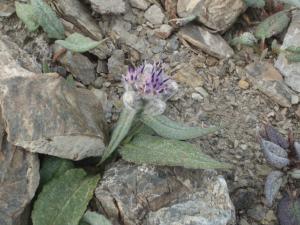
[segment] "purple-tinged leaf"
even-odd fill
[[[300,223],[300,198],[294,199],[292,199],[288,196],[284,196],[280,201],[278,205],[277,211],[277,215],[280,225],[299,225]]]
[[[265,184],[264,192],[266,200],[268,207],[271,207],[276,196],[283,182],[283,180],[282,178],[284,174],[280,171],[272,171],[267,177]]]
[[[267,137],[268,140],[276,144],[285,149],[288,149],[289,145],[288,141],[276,130],[270,125],[265,125],[265,130]]]
[[[290,164],[290,160],[284,157],[279,156],[274,153],[269,149],[271,148],[265,148],[264,149],[263,144],[261,144],[262,146],[263,153],[267,162],[272,166],[278,169],[280,169]],[[273,149],[272,149],[273,151],[275,150]],[[260,142],[263,143],[262,141]],[[262,140],[264,139],[260,139]]]
[[[282,148],[278,145],[272,142],[262,139],[261,140],[261,146],[264,150],[274,154],[279,157],[288,158],[288,154],[287,151]]]
[[[294,142],[294,146],[297,157],[298,160],[300,160],[300,143],[298,142]]]

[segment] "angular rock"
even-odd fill
[[[90,61],[87,57],[79,53],[73,53],[69,51],[67,51],[64,55],[58,58],[58,61],[71,73],[72,73],[75,78],[83,83],[83,84],[88,85],[94,82],[96,78],[96,65]]]
[[[93,10],[101,14],[118,14],[125,13],[126,9],[124,0],[89,0],[91,4]]]
[[[122,78],[122,74],[126,73],[126,71],[127,67],[124,64],[125,56],[123,51],[121,50],[114,50],[112,56],[108,59],[108,63],[107,64],[109,73],[116,79],[119,80]]]
[[[38,73],[42,72],[41,66],[42,65],[38,64],[37,60],[22,49],[15,43],[11,41],[11,38],[7,36],[2,34],[0,30],[0,66],[2,64],[1,63],[6,64],[6,62],[11,61],[18,64],[18,66],[20,66],[32,72],[34,72]]]
[[[150,3],[146,0],[129,0],[129,4],[130,3],[132,7],[137,8],[143,10],[145,10],[149,7]]]
[[[165,15],[163,13],[161,8],[154,4],[155,5],[150,6],[147,10],[144,15],[147,20],[151,23],[155,25],[160,24],[162,24],[165,17]]]
[[[27,224],[29,218],[29,214],[25,215],[30,202],[34,196],[34,195],[39,183],[39,161],[37,155],[30,153],[19,147],[14,146],[7,141],[5,135],[1,132],[0,166],[0,225],[16,225]]]
[[[80,31],[91,38],[97,40],[101,40],[102,38],[101,30],[95,21],[90,14],[90,13],[84,5],[78,0],[58,0],[53,2],[55,5],[54,9],[56,9],[56,11],[62,18],[71,23]]]
[[[275,63],[275,67],[283,74],[285,82],[288,85],[294,90],[298,92],[300,92],[300,62],[298,62],[288,63],[288,62],[284,54],[285,53],[281,53]],[[292,21],[285,36],[282,47],[280,48],[284,49],[291,46],[299,47],[300,45],[300,10],[294,11],[292,19]]]
[[[0,106],[5,126],[4,128],[7,134],[7,140],[14,145],[22,147],[29,151],[52,155],[75,160],[79,160],[87,157],[96,156],[101,156],[105,148],[106,136],[106,125],[102,110],[101,104],[89,90],[69,86],[65,80],[56,74],[50,75],[35,74],[19,66],[18,64],[9,53],[7,46],[0,39]]]
[[[0,17],[8,17],[12,15],[15,11],[14,1],[9,1],[3,0],[5,1],[0,2]]]
[[[263,63],[255,63],[249,64],[246,68],[246,70],[248,77],[256,88],[266,95],[278,104],[284,107],[291,107],[292,104],[295,104],[294,100],[297,95],[284,83],[280,74],[271,64]]]
[[[170,25],[166,24],[162,24],[160,28],[155,30],[155,32],[156,36],[157,36],[163,39],[167,39],[171,34],[173,30],[173,29]]]
[[[197,16],[197,21],[214,30],[220,31],[224,31],[228,29],[236,20],[241,13],[247,8],[243,0],[178,0],[177,7],[177,12],[180,17]]]
[[[119,219],[126,225],[146,224],[149,225],[186,225],[190,224],[213,225],[226,225],[235,224],[235,213],[234,207],[230,199],[226,183],[222,176],[217,176],[214,171],[190,170],[179,168],[157,167],[144,165],[140,166],[119,161],[106,171],[102,180],[95,192],[96,198],[99,204],[99,211],[104,212],[113,222],[113,224],[117,224]]]
[[[194,25],[189,25],[180,29],[179,34],[181,38],[182,38],[194,46],[199,48],[203,51],[211,55],[220,59],[224,58],[228,58],[232,56],[234,52],[230,46],[227,43],[221,36],[217,34],[213,34],[202,28],[198,26]]]

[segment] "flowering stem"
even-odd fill
[[[112,133],[111,139],[108,146],[105,150],[101,160],[97,165],[98,166],[106,160],[117,148],[124,138],[125,138],[129,131],[135,118],[138,111],[134,109],[130,109],[126,107],[124,107],[119,118],[116,126]]]

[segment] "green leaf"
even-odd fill
[[[285,51],[287,51],[295,53],[300,53],[300,47],[292,46],[290,46],[286,48]]]
[[[219,162],[213,159],[209,156],[203,153],[198,149],[194,146],[188,143],[182,141],[167,139],[162,138],[149,135],[138,135],[128,144],[125,145],[121,148],[120,153],[124,160],[140,164],[146,163],[147,164],[170,166],[181,166],[186,168],[201,169],[212,169],[223,168],[223,169],[232,167],[228,164]]]
[[[269,38],[275,35],[280,33],[288,26],[290,19],[287,12],[283,11],[281,11],[267,18],[263,21],[256,27],[255,34],[256,38],[264,40],[264,39]]]
[[[239,36],[232,39],[230,43],[231,45],[235,46],[239,45],[254,46],[257,42],[257,40],[253,34],[249,32],[245,32]]]
[[[79,225],[112,225],[112,223],[104,216],[95,212],[87,211],[81,220]]]
[[[133,109],[129,109],[125,107],[123,109],[119,118],[116,126],[112,133],[111,139],[108,146],[105,150],[101,160],[98,165],[105,161],[117,148],[124,138],[125,138],[129,131],[136,116],[137,112],[137,111]]]
[[[58,177],[63,174],[68,170],[74,168],[73,162],[69,160],[63,159],[57,157],[51,156],[46,156],[43,161],[42,166],[40,172],[41,179],[40,180],[40,185],[43,185],[47,183],[54,178]]]
[[[78,33],[73,33],[64,40],[58,40],[54,43],[56,43],[69,50],[74,52],[78,52],[82,53],[90,50],[96,47],[104,41],[95,41]]]
[[[49,5],[48,5],[42,0],[31,0],[31,5],[32,3],[33,10],[37,18],[38,23],[42,26],[43,30],[47,33],[49,38],[62,39],[64,39],[64,26]]]
[[[285,56],[288,61],[288,63],[300,62],[300,54],[298,53],[293,53],[295,54],[292,53],[290,54],[286,54]]]
[[[218,130],[220,128],[214,127],[203,128],[199,127],[193,127],[187,126],[181,123],[176,122],[169,119],[165,116],[161,115],[152,117],[144,115],[141,119],[145,124],[151,128],[159,135],[166,138],[181,140],[185,140],[194,138],[209,134],[214,132]]]
[[[93,195],[94,190],[99,180],[99,176],[88,176],[83,169],[71,169],[64,174],[46,184],[34,204],[34,207],[32,213],[32,219],[33,225],[78,225],[78,224],[84,213],[89,202]]]
[[[279,2],[280,2],[291,5],[296,7],[300,7],[300,1],[298,0],[279,0]]]
[[[247,7],[258,8],[263,8],[265,5],[265,0],[244,0],[247,6]]]
[[[18,17],[22,20],[29,31],[35,31],[39,26],[38,22],[33,10],[32,6],[28,4],[24,4],[17,2],[15,2],[16,13]]]

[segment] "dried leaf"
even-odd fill
[[[294,199],[292,199],[288,196],[284,196],[280,201],[278,205],[277,214],[280,224],[281,225],[299,225],[300,223],[300,198]]]
[[[278,145],[273,143],[274,142],[267,141],[263,139],[261,139],[261,147],[266,151],[268,151],[276,155],[277,156],[285,158],[288,158],[288,154],[287,151],[282,148]]]
[[[184,124],[173,121],[162,115],[156,116],[150,116],[144,115],[141,119],[143,123],[144,123],[151,128],[159,135],[166,138],[181,140],[185,140],[194,138],[206,135],[214,132],[218,130],[220,128],[216,127],[210,127],[206,128],[196,127],[191,127]]]
[[[290,164],[290,160],[285,157],[278,156],[277,154],[281,155],[283,156],[284,154],[282,150],[281,150],[279,146],[278,147],[274,147],[275,144],[274,143],[270,144],[272,142],[266,142],[266,141],[262,139],[261,143],[264,156],[265,156],[267,162],[272,166],[276,168],[280,169]],[[266,146],[266,147],[264,146],[265,144]]]
[[[265,184],[264,192],[268,206],[271,207],[276,196],[283,182],[283,178],[282,178],[284,174],[280,171],[272,171],[267,177]]]
[[[256,27],[255,34],[256,38],[264,40],[264,39],[269,38],[273,36],[282,32],[288,25],[290,21],[290,17],[288,16],[288,12],[282,11],[279,12],[267,18],[263,21]]]
[[[84,215],[82,219],[81,220],[79,225],[112,225],[112,223],[104,216],[95,212],[92,212],[88,210]]]
[[[78,33],[73,33],[64,40],[58,40],[54,43],[56,43],[69,50],[74,52],[78,52],[82,53],[90,50],[96,47],[104,41],[95,41]]]
[[[95,189],[99,179],[99,175],[93,176],[88,176],[83,169],[71,169],[64,174],[46,184],[34,204],[34,208],[32,212],[32,219],[33,225],[78,225],[78,224],[84,213],[89,202],[93,195],[94,189]]]
[[[220,168],[222,169],[231,168],[231,165],[224,163],[219,162],[213,159],[207,155],[203,153],[192,145],[188,143],[181,141],[168,139],[164,139],[159,137],[148,135],[137,135],[130,143],[126,144],[121,148],[120,153],[124,160],[140,164],[146,163],[147,164],[169,166],[181,166],[186,168],[201,169],[216,169]]]
[[[15,2],[16,12],[17,16],[22,20],[29,31],[35,31],[39,26],[36,16],[31,5],[27,4],[23,4],[18,2]]]
[[[31,5],[32,3],[33,10],[37,18],[38,23],[42,26],[43,30],[47,33],[49,38],[62,39],[64,39],[64,26],[49,5],[48,5],[42,0],[31,0]]]
[[[288,140],[287,140],[276,130],[271,126],[269,125],[265,125],[265,129],[267,137],[268,140],[280,146],[285,149],[288,149],[289,147],[289,145]]]

